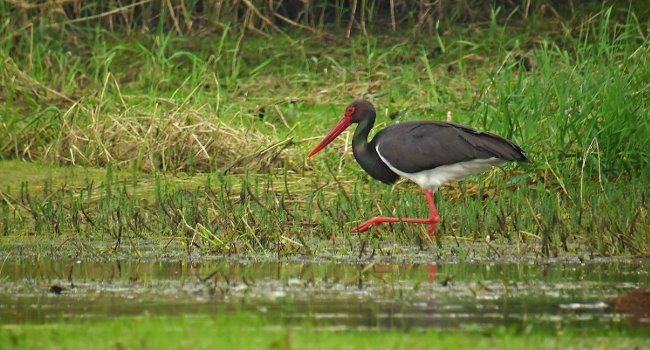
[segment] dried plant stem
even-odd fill
[[[353,0],[352,5],[352,11],[348,25],[346,33],[346,38],[350,38],[353,24],[355,19],[357,9],[358,1],[359,0]]]

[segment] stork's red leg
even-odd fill
[[[370,229],[374,225],[378,225],[382,223],[403,222],[408,223],[429,224],[428,230],[429,236],[433,239],[435,232],[435,225],[439,220],[439,215],[436,209],[432,192],[428,190],[423,190],[429,207],[429,218],[404,218],[382,217],[374,217],[366,221],[352,230],[352,232],[364,232]]]
[[[424,190],[425,196],[428,204],[430,217],[429,219],[431,222],[427,230],[431,239],[433,239],[435,232],[435,226],[439,221],[439,215],[434,202],[433,193],[428,190]]]

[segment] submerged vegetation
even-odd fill
[[[606,6],[584,4],[578,9],[543,1],[508,2],[484,9],[481,1],[438,2],[436,7],[424,2],[331,1],[295,8],[280,0],[274,8],[257,1],[211,2],[144,1],[125,6],[112,2],[47,2],[37,5],[16,1],[0,2],[0,162],[0,230],[1,234],[111,239],[118,245],[131,239],[178,238],[188,247],[223,253],[261,252],[313,254],[315,238],[328,239],[341,251],[362,251],[376,236],[361,236],[361,246],[348,230],[361,220],[378,212],[398,216],[422,216],[427,210],[416,187],[400,184],[392,188],[371,181],[354,162],[345,136],[320,158],[306,161],[305,154],[353,98],[366,97],[377,106],[379,126],[406,120],[445,119],[449,111],[453,121],[501,134],[522,146],[533,163],[517,169],[496,170],[443,189],[437,199],[442,219],[436,238],[438,246],[460,240],[485,240],[517,245],[548,257],[585,250],[596,255],[646,255],[650,249],[647,189],[650,185],[650,58],[648,8],[614,4]],[[401,244],[425,243],[422,227],[387,225],[374,232]],[[76,171],[79,175],[64,181],[41,169],[60,172]]]

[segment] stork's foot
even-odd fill
[[[352,232],[359,233],[368,231],[373,225],[378,225],[384,222],[390,222],[384,220],[389,219],[394,219],[392,218],[378,217],[374,217],[370,219],[362,223],[362,224],[351,230]]]
[[[429,225],[427,229],[432,239],[435,232],[435,224],[439,221],[438,217],[432,218],[421,219],[417,218],[404,218],[382,217],[373,217],[363,223],[352,230],[352,232],[359,233],[368,231],[373,225],[378,225],[382,223],[392,223],[399,222],[410,223],[427,224]]]

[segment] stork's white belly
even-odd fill
[[[377,152],[382,161],[394,172],[399,175],[407,178],[416,183],[424,189],[435,191],[439,187],[448,182],[460,179],[467,176],[485,171],[493,167],[505,163],[505,161],[495,157],[483,159],[476,159],[438,167],[414,173],[408,173],[398,170],[385,159],[377,148]]]

